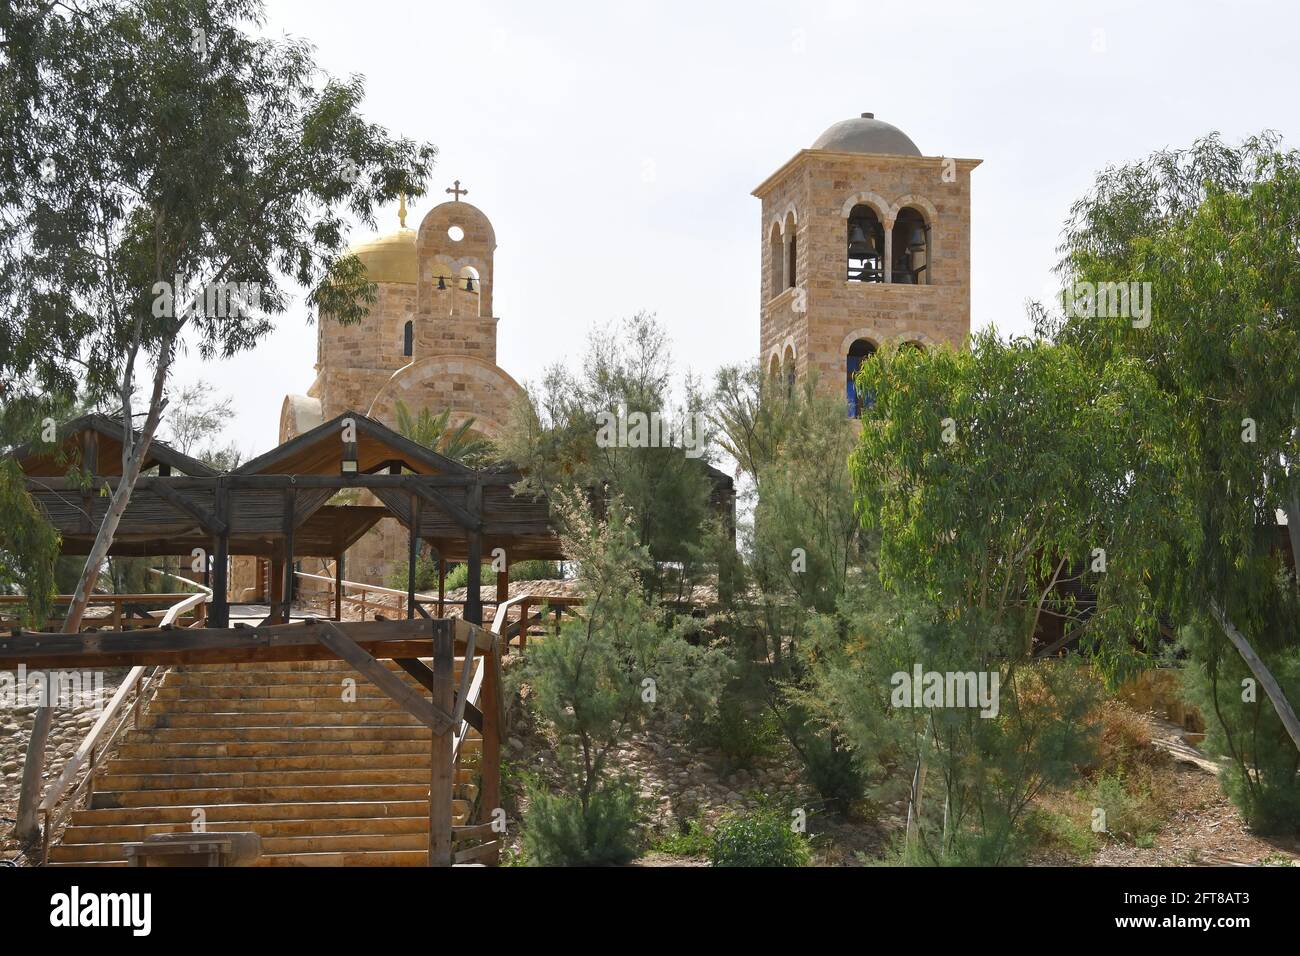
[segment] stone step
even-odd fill
[[[341,770],[249,771],[243,772],[123,774],[105,773],[96,780],[96,790],[107,792],[161,790],[213,790],[264,787],[290,787],[347,785],[428,784],[429,770],[418,768],[379,769],[361,768]]]
[[[186,756],[171,755],[144,759],[133,759],[120,756],[110,762],[105,769],[106,778],[122,775],[234,773],[250,770],[263,772],[349,770],[428,769],[431,764],[431,747],[412,753],[338,754],[296,755]]]
[[[364,726],[333,725],[329,726],[307,724],[302,726],[230,726],[219,724],[211,727],[200,726],[147,728],[131,733],[126,741],[156,744],[183,743],[279,743],[314,744],[348,742],[395,742],[422,741],[424,746],[431,747],[431,735],[429,729],[420,724],[406,725],[369,724]]]
[[[254,662],[233,664],[187,664],[176,667],[172,673],[218,673],[223,674],[276,673],[312,671],[332,671],[356,673],[355,669],[340,658],[314,660],[271,662]],[[391,659],[380,659],[384,666],[396,671],[401,671],[401,666]],[[463,664],[464,657],[455,657],[454,661],[458,667]],[[431,663],[431,657],[418,658],[427,664]]]
[[[183,699],[156,700],[150,712],[151,719],[158,719],[161,715],[218,712],[224,714],[275,714],[333,712],[341,713],[364,712],[392,712],[408,716],[413,721],[417,719],[394,700],[386,695],[368,697],[359,694],[355,700],[345,700],[340,690],[327,695],[316,697],[271,698]]]
[[[333,741],[291,740],[231,742],[196,741],[128,742],[118,747],[118,760],[136,761],[235,758],[282,759],[307,758],[368,758],[425,755],[431,753],[431,741],[427,738],[366,741],[340,740]],[[127,739],[136,740],[136,734]]]
[[[366,801],[331,800],[320,802],[241,803],[234,801],[219,804],[89,809],[73,811],[70,822],[72,826],[112,826],[150,824],[182,824],[188,827],[194,822],[193,812],[197,807],[203,809],[207,824],[314,819],[355,819],[371,817],[391,818],[428,816],[427,792],[422,799]]]
[[[160,689],[160,693],[170,688],[217,689],[238,689],[251,692],[260,687],[337,687],[346,679],[355,679],[358,686],[378,690],[377,686],[353,669],[342,671],[250,672],[212,672],[194,673],[187,671],[176,671],[169,673]],[[401,668],[390,668],[394,674],[412,686],[423,686]],[[454,669],[454,678],[460,680],[461,667]]]
[[[300,837],[262,837],[262,853],[279,855],[328,852],[381,852],[407,850],[428,852],[428,834],[424,833],[315,835]],[[51,862],[65,863],[72,862],[126,860],[124,844],[131,841],[102,843],[61,844],[50,849]]]
[[[344,834],[428,834],[428,813],[419,816],[298,819],[294,820],[263,820],[228,822],[207,822],[204,832],[222,832],[251,831],[266,837],[280,837]],[[66,828],[62,839],[64,844],[139,842],[146,836],[163,833],[193,833],[191,822],[81,826]]]
[[[257,713],[232,712],[213,708],[203,713],[178,713],[174,714],[151,712],[147,719],[149,726],[175,728],[242,728],[293,727],[312,728],[317,727],[404,726],[426,730],[416,717],[402,710],[365,711],[354,708],[343,712],[322,711],[305,713],[262,712]]]
[[[423,867],[428,865],[427,848],[423,850],[364,852],[334,852],[266,855],[259,860],[257,865],[271,867],[294,866],[335,867],[350,866],[390,866]]]
[[[350,801],[366,802],[428,800],[429,785],[425,784],[348,784],[313,786],[259,786],[236,788],[201,788],[97,791],[92,795],[91,804],[93,809],[177,806],[196,807],[237,803],[264,803]]]

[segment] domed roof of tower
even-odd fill
[[[418,262],[416,250],[416,230],[401,227],[398,231],[350,247],[349,252],[361,260],[366,269],[368,277],[372,282],[385,282],[416,283],[418,275]]]
[[[922,156],[920,150],[906,134],[891,124],[875,118],[873,113],[862,113],[860,116],[835,123],[819,136],[813,144],[812,149],[844,152]]]
[[[406,208],[404,195],[399,210],[399,230],[352,246],[347,251],[362,261],[371,282],[383,282],[416,283],[418,276],[418,258],[416,249],[417,231],[405,226]]]

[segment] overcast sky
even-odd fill
[[[520,381],[535,379],[550,362],[579,357],[591,326],[642,310],[655,311],[671,333],[679,361],[708,377],[718,365],[754,357],[758,348],[760,240],[759,203],[750,190],[834,122],[869,111],[903,129],[926,155],[981,158],[973,175],[972,324],[1024,331],[1024,301],[1046,290],[1063,218],[1100,169],[1218,130],[1231,140],[1275,128],[1293,145],[1300,143],[1300,6],[1289,2],[1047,3],[889,2],[850,0],[647,3],[444,3],[437,0],[271,0],[267,31],[309,39],[327,71],[367,78],[366,116],[396,133],[439,146],[431,194],[412,208],[412,228],[456,178],[495,225],[499,364]],[[235,399],[237,414],[228,434],[249,454],[274,446],[283,394],[305,392],[312,381],[316,338],[300,304],[255,352],[205,366],[194,354],[179,361],[174,384],[204,379]],[[379,232],[397,228],[396,207],[380,215]]]

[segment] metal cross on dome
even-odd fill
[[[444,192],[454,195],[454,200],[459,201],[461,195],[465,195],[468,194],[468,189],[461,189],[459,180],[454,180],[454,188],[447,188]]]

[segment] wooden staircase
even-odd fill
[[[50,848],[50,865],[126,865],[124,846],[154,833],[205,831],[255,831],[262,837],[262,866],[424,865],[428,862],[431,731],[342,660],[292,662],[178,666],[168,673],[139,728],[128,732],[98,775],[86,809],[75,810],[59,842]],[[465,824],[476,800],[481,737],[471,729],[460,749],[455,770],[454,823]],[[382,663],[423,694],[419,684],[391,660]],[[354,699],[344,699],[349,681],[355,681]],[[463,661],[456,659],[457,682]]]

